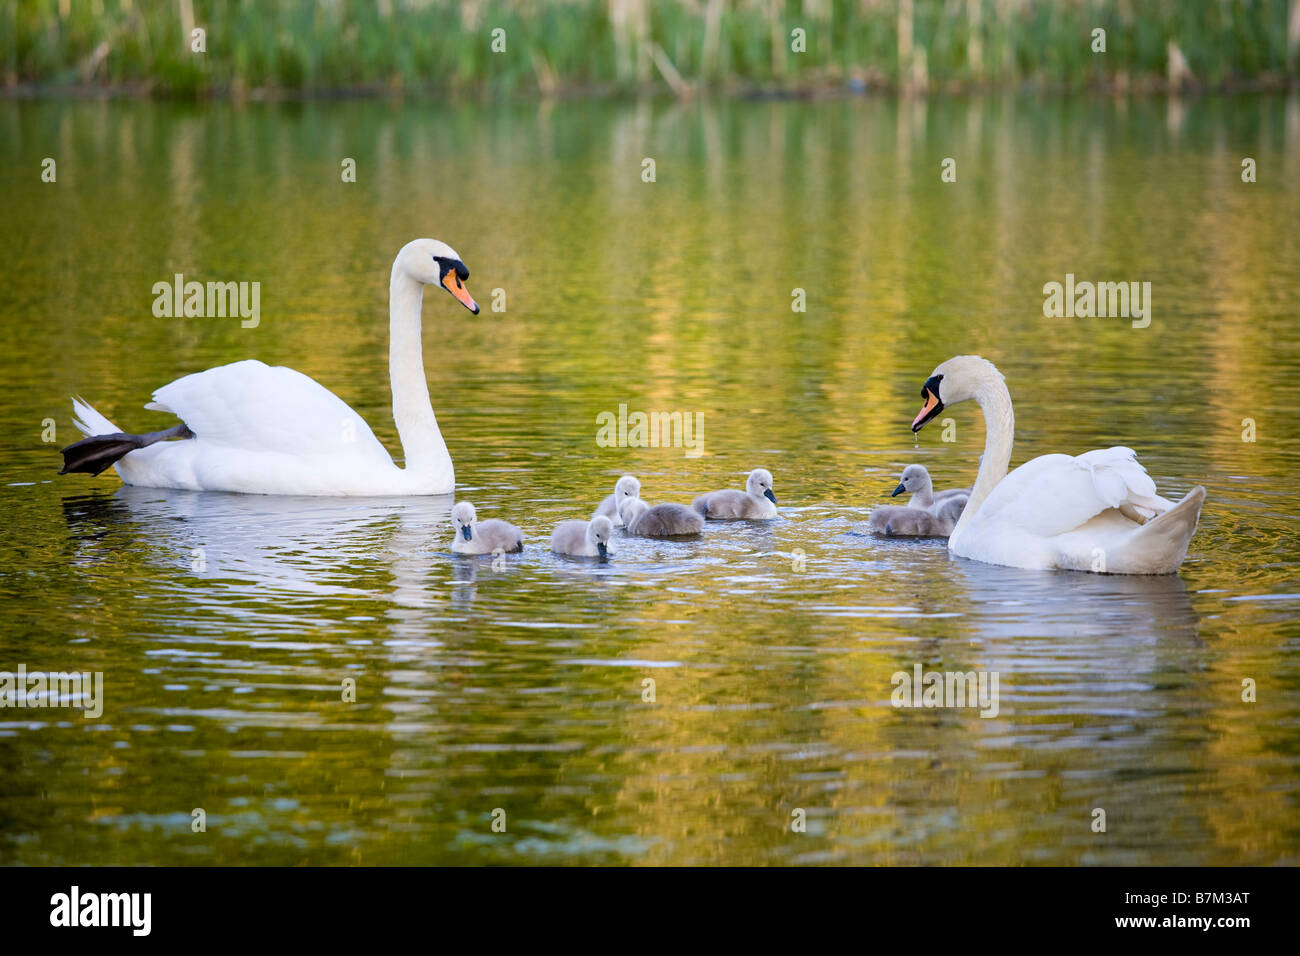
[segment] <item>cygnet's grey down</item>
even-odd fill
[[[895,536],[949,537],[969,499],[959,496],[952,496],[938,503],[934,514],[922,509],[903,506],[879,506],[872,511],[868,523],[869,529],[878,533]]]
[[[906,467],[901,476],[901,480],[890,497],[895,497],[906,491],[912,493],[906,507],[923,510],[936,515],[940,506],[947,500],[958,497],[965,499],[969,497],[970,489],[950,489],[934,493],[930,475],[924,465],[914,464]]]
[[[452,544],[452,552],[473,555],[521,551],[523,547],[523,536],[520,528],[496,518],[478,522],[474,505],[466,500],[455,504],[451,511],[451,521],[457,532]]]
[[[623,523],[618,507],[621,502],[629,498],[639,498],[641,487],[639,479],[631,475],[623,475],[616,483],[614,493],[606,497],[597,508],[594,514],[609,518],[615,527],[622,527]]]
[[[560,554],[583,557],[596,557],[605,558],[611,556],[614,552],[608,547],[613,527],[611,520],[607,516],[596,514],[590,521],[570,520],[563,522],[555,528],[551,537],[551,550]]]
[[[747,520],[776,518],[777,514],[777,499],[773,491],[773,481],[770,472],[762,468],[751,471],[747,479],[745,491],[731,490],[717,491],[701,495],[694,499],[692,508],[707,520]]]
[[[704,518],[692,509],[680,504],[661,504],[651,507],[641,498],[627,498],[621,503],[620,509],[627,532],[632,535],[648,537],[669,537],[699,534],[703,530]]]

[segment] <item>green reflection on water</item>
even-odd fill
[[[0,711],[0,862],[257,863],[601,862],[672,863],[1295,863],[1297,848],[1296,492],[1300,285],[1300,102],[1265,97],[1185,101],[874,101],[446,109],[369,103],[185,108],[129,103],[0,105],[0,176],[8,227],[0,260],[3,419],[0,668],[103,670],[107,701],[98,722],[69,711]],[[160,427],[143,405],[154,388],[184,373],[250,356],[304,370],[352,404],[396,454],[387,385],[386,276],[396,249],[419,234],[448,240],[466,258],[480,303],[504,289],[508,311],[471,318],[443,295],[425,302],[429,386],[465,498],[524,527],[531,549],[503,569],[450,556],[446,500],[320,502],[122,489],[114,477],[56,479],[57,446],[40,442],[46,417],[70,441],[68,394],[78,392],[127,429]],[[940,486],[970,483],[984,436],[973,407],[954,407],[955,442],[907,431],[930,369],[960,352],[984,353],[1006,373],[1016,404],[1016,458],[1127,443],[1171,498],[1202,482],[1211,493],[1183,573],[1164,580],[1028,573],[951,560],[935,543],[878,541],[862,529],[906,462],[924,461]],[[768,527],[712,527],[699,543],[626,542],[606,568],[556,560],[543,549],[555,522],[584,515],[629,470],[657,502],[731,484],[756,465],[772,469],[784,517]],[[998,670],[1001,715],[890,708],[891,674],[919,662],[933,670]],[[1152,282],[1153,323],[1044,319],[1042,285],[1065,277]],[[174,275],[262,283],[262,321],[153,318],[151,286]],[[596,446],[596,416],[619,407],[703,413],[706,454]],[[1241,157],[1257,159],[1259,183],[1240,183]],[[38,180],[43,157],[58,159],[58,184]],[[1108,834],[1089,830],[1095,806],[1108,809]],[[957,184],[939,182],[944,157],[957,159]],[[790,833],[792,809],[807,810],[807,834]],[[1258,703],[1240,702],[1242,679],[1258,681]],[[192,808],[207,810],[207,833],[190,832]],[[357,160],[357,183],[340,182],[343,158]],[[507,810],[508,832],[491,833],[493,808]],[[344,678],[357,680],[357,703],[340,701]],[[656,159],[657,182],[641,181],[644,158]]]

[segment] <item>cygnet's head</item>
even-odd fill
[[[895,497],[904,492],[914,494],[932,489],[931,479],[926,468],[918,463],[906,467],[902,473],[900,482],[890,497]]]
[[[476,511],[474,505],[466,500],[455,504],[451,511],[451,521],[457,532],[463,536],[464,540],[469,541],[473,539],[473,528],[476,522]]]
[[[773,490],[773,481],[771,473],[765,469],[760,468],[752,471],[747,478],[746,489],[751,496],[762,496],[770,500],[774,505],[778,502]]]
[[[478,315],[480,308],[464,286],[469,277],[469,271],[456,251],[444,243],[434,239],[424,238],[414,240],[402,248],[394,264],[394,270],[401,269],[404,273],[422,284],[440,286],[473,313]]]
[[[649,505],[643,500],[638,497],[622,497],[617,500],[617,507],[619,515],[625,526],[629,525],[641,514],[649,509]]]
[[[639,498],[641,487],[639,479],[631,475],[624,475],[618,479],[615,488],[615,503],[616,507],[620,502],[626,498]]]
[[[592,545],[597,549],[599,556],[603,558],[607,557],[612,553],[609,549],[609,543],[613,530],[613,525],[609,518],[604,516],[597,516],[589,522],[586,535],[588,543]]]

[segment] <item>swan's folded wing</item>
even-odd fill
[[[188,375],[156,390],[150,407],[168,410],[184,421],[200,440],[247,452],[277,452],[297,456],[359,456],[391,464],[391,458],[362,418],[343,401],[308,376],[286,367],[270,367],[257,360],[246,360]]]
[[[1144,517],[1166,510],[1171,504],[1156,494],[1155,485],[1131,449],[1118,446],[1089,452],[1077,457],[1058,454],[1042,456],[1025,463],[1002,480],[977,512],[979,520],[1010,524],[1035,535],[1047,537],[1063,534],[1073,530],[1107,509],[1136,512]]]
[[[1155,483],[1137,460],[1136,454],[1132,449],[1122,446],[1090,451],[1076,458],[1091,470],[1096,488],[1108,505],[1126,511],[1133,509],[1146,520],[1173,507],[1174,503],[1158,495]]]

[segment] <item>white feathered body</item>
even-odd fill
[[[1005,476],[965,523],[961,522],[948,540],[951,554],[995,564],[1028,569],[1066,569],[1136,574],[1171,573],[1182,563],[1205,491],[1197,487],[1178,506],[1157,494],[1155,484],[1129,448],[1118,446],[1077,455],[1051,454],[1032,459]]]
[[[449,455],[443,468],[417,473],[398,467],[363,419],[342,400],[307,375],[285,367],[273,367],[256,360],[246,360],[188,375],[157,389],[148,408],[176,415],[197,436],[192,439],[162,442],[130,452],[114,466],[124,482],[137,486],[248,493],[341,496],[435,495],[452,493],[455,483]],[[77,426],[85,435],[108,434],[122,430],[84,402],[76,402]]]

